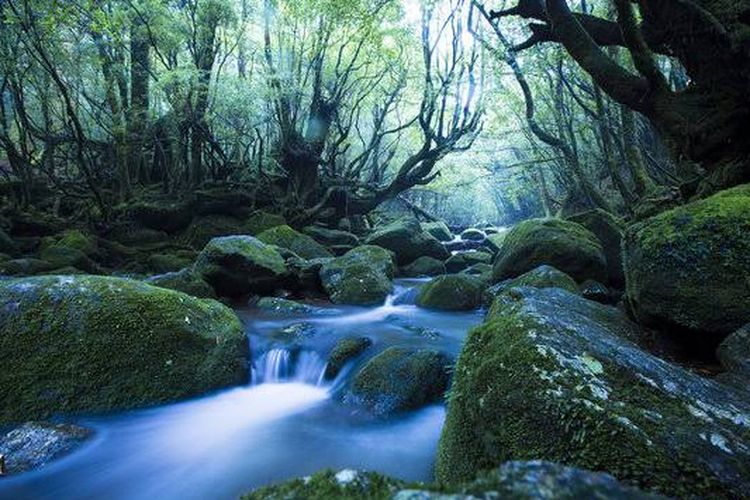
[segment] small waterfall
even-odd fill
[[[274,348],[262,355],[256,362],[252,372],[252,384],[257,385],[268,383],[281,383],[294,382],[320,386],[324,385],[324,377],[327,363],[316,353],[312,351],[298,351],[294,352],[283,348]]]

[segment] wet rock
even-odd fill
[[[372,341],[366,337],[348,337],[338,341],[331,352],[328,359],[325,372],[325,378],[329,380],[333,379],[338,375],[345,365],[359,356],[372,346]]]
[[[216,298],[216,294],[213,288],[191,267],[186,268],[178,271],[166,273],[147,278],[145,282],[151,285],[184,293],[199,298]]]
[[[332,471],[323,471],[308,477],[293,480],[276,485],[260,488],[242,498],[246,500],[282,500],[297,499],[316,500],[345,499],[359,499],[382,500],[389,499],[403,487],[404,482],[372,472],[366,472],[347,469],[336,472]]]
[[[326,248],[311,237],[296,231],[287,225],[282,225],[266,230],[258,235],[258,239],[269,245],[274,245],[285,248],[293,252],[300,257],[306,259],[324,258],[334,256]]]
[[[458,273],[476,264],[491,264],[494,258],[489,253],[481,251],[470,251],[468,252],[462,252],[452,255],[445,263],[446,268],[449,273]]]
[[[595,235],[579,224],[559,219],[534,219],[522,222],[511,230],[506,237],[494,265],[494,280],[499,281],[516,277],[543,264],[550,265],[564,272],[580,283],[588,278],[604,282],[607,278],[607,263],[602,247]]]
[[[720,345],[717,350],[717,356],[722,365],[727,371],[727,373],[720,375],[720,379],[736,386],[739,388],[750,391],[750,323],[727,337]]]
[[[622,260],[621,246],[625,225],[623,221],[615,216],[601,209],[596,209],[567,217],[571,221],[580,224],[593,233],[602,245],[607,262],[608,274],[608,284],[620,289],[624,288],[625,282]]]
[[[433,276],[443,274],[445,274],[446,270],[445,264],[441,261],[430,257],[420,257],[410,264],[401,269],[401,274],[406,277],[416,277]]]
[[[395,267],[390,252],[380,247],[366,245],[357,248],[340,257],[331,260],[322,266],[319,274],[323,287],[333,302],[339,304],[366,305],[382,304],[393,289],[392,281],[395,271]]]
[[[378,228],[366,240],[366,244],[379,246],[393,252],[399,265],[406,265],[423,256],[430,257],[443,261],[449,257],[449,253],[441,243],[430,234],[422,230],[420,223],[413,219],[402,219]]]
[[[577,294],[579,293],[579,288],[575,281],[569,276],[551,266],[543,265],[516,278],[504,281],[486,289],[484,292],[484,297],[483,302],[489,306],[495,298],[504,292],[512,288],[521,286],[539,288],[559,288]]]
[[[462,240],[478,241],[480,242],[485,240],[486,236],[485,232],[481,230],[473,228],[470,228],[463,231],[460,236]]]
[[[315,313],[316,308],[290,300],[274,297],[264,297],[255,302],[255,307],[263,311],[283,316],[292,315],[303,315]]]
[[[478,470],[487,469],[511,458],[561,461],[578,467],[609,472],[622,480],[677,497],[735,498],[750,495],[750,405],[745,395],[652,356],[626,339],[637,334],[637,328],[615,309],[594,303],[559,289],[514,288],[496,300],[484,324],[471,331],[457,363],[446,423],[440,442],[437,467],[438,480],[453,482],[471,478]]]
[[[66,424],[55,424],[44,422],[29,422],[10,431],[0,438],[0,454],[5,458],[6,474],[15,474],[30,471],[44,466],[72,452],[84,443],[92,434],[91,430],[78,426]]]
[[[345,396],[346,402],[362,405],[379,415],[385,415],[397,412],[416,409],[440,400],[447,389],[450,381],[449,368],[452,361],[445,354],[432,350],[391,347],[368,361],[356,375],[349,391]]]
[[[454,236],[449,228],[445,222],[441,221],[434,222],[429,222],[421,224],[422,229],[434,237],[441,242],[447,242],[453,240]]]
[[[231,236],[212,239],[199,256],[195,264],[195,270],[203,279],[211,285],[219,296],[233,297],[254,293],[262,293],[272,291],[282,283],[287,272],[285,261],[275,249],[251,236]]]
[[[0,281],[0,357],[3,361],[2,380],[2,400],[14,403],[0,407],[0,423],[46,417],[57,412],[98,411],[136,407],[172,401],[245,382],[248,376],[248,344],[239,320],[230,309],[213,300],[202,300],[180,293],[127,279],[87,276],[51,276]]]
[[[449,274],[435,278],[421,288],[416,301],[417,305],[424,308],[451,311],[464,311],[476,309],[481,305],[482,282],[475,277],[464,274]]]
[[[718,341],[750,321],[750,202],[750,184],[722,192],[709,198],[680,207],[629,227],[623,244],[627,282],[627,297],[639,320],[656,325],[666,323],[683,329],[701,332],[703,336]]]

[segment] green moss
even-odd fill
[[[518,287],[551,288],[559,288],[575,294],[579,294],[579,287],[571,277],[551,266],[543,265],[516,278],[499,283],[485,290],[483,296],[483,302],[488,305],[491,305],[495,298],[511,288]]]
[[[375,473],[351,471],[346,470],[338,473],[331,471],[325,471],[317,473],[307,478],[298,479],[278,485],[261,488],[243,497],[244,500],[280,500],[299,499],[303,498],[307,500],[338,500],[359,499],[382,500],[390,499],[406,483]]]
[[[149,255],[147,259],[148,268],[157,273],[165,273],[178,271],[192,265],[196,258],[197,252],[182,250],[178,250],[170,253],[157,253]]]
[[[446,268],[449,273],[458,273],[476,264],[491,264],[493,261],[493,257],[489,253],[481,251],[472,251],[470,252],[462,252],[452,255],[445,263]]]
[[[148,278],[146,282],[152,285],[184,293],[199,298],[216,298],[216,294],[212,287],[191,267],[186,268],[175,272],[170,272]]]
[[[256,236],[269,229],[286,224],[286,220],[282,216],[259,210],[250,215],[245,222],[245,227],[250,235]]]
[[[351,402],[364,405],[379,415],[414,409],[440,400],[447,388],[450,380],[448,369],[451,360],[442,353],[431,350],[420,350],[397,347],[390,347],[367,362],[354,378],[351,388],[345,399]]]
[[[34,275],[50,271],[55,267],[54,265],[41,259],[29,258],[18,259],[8,260],[0,263],[0,275],[23,276],[27,276]]]
[[[215,301],[197,299],[184,294],[125,279],[87,276],[50,276],[0,282],[0,393],[0,400],[14,403],[0,408],[0,423],[41,418],[60,412],[103,411],[162,403],[245,382],[248,375],[248,344],[239,321],[231,310]]]
[[[568,220],[580,224],[593,233],[598,239],[602,245],[607,262],[609,283],[614,286],[620,288],[624,288],[625,280],[622,263],[622,254],[621,250],[623,234],[625,227],[624,222],[619,218],[601,209],[596,209],[574,215],[569,217]]]
[[[454,311],[470,310],[478,308],[481,304],[482,282],[473,276],[465,274],[451,274],[437,277],[422,287],[417,297],[416,302],[418,306],[431,309]]]
[[[534,219],[521,222],[507,234],[494,266],[494,279],[498,281],[513,278],[544,264],[552,266],[566,273],[579,282],[588,279],[607,281],[607,264],[601,245],[595,235],[579,224],[559,219]]]
[[[732,498],[748,488],[747,482],[737,483],[736,477],[748,477],[747,447],[750,432],[742,422],[750,418],[737,397],[691,373],[672,367],[612,335],[612,325],[586,310],[595,306],[607,317],[613,310],[556,290],[519,289],[489,316],[486,323],[470,332],[456,366],[445,427],[441,437],[436,470],[438,479],[448,483],[471,479],[478,470],[488,469],[508,460],[543,459],[610,473],[620,479],[678,497]],[[716,436],[727,436],[733,451],[727,452],[716,444]],[[709,468],[707,463],[722,463],[721,468]]]
[[[326,367],[325,375],[327,379],[331,379],[335,378],[346,364],[367,350],[372,345],[372,341],[366,337],[347,337],[337,342],[330,354],[328,360]]]
[[[454,237],[450,229],[445,222],[441,221],[434,222],[422,223],[422,229],[440,241],[443,242],[451,241]]]
[[[307,259],[324,258],[333,256],[326,248],[309,236],[298,232],[287,225],[282,225],[266,230],[258,235],[258,239],[269,245],[274,245],[285,248],[293,252],[302,258]]]
[[[403,276],[410,277],[433,276],[438,275],[445,274],[446,270],[445,264],[441,261],[430,257],[420,257],[410,264],[401,269],[401,273]]]
[[[416,219],[404,218],[377,228],[366,240],[367,244],[381,247],[393,252],[399,265],[406,265],[423,256],[431,257],[444,262],[450,255],[440,241],[427,232],[423,231],[421,226]]]
[[[227,237],[215,238],[203,249],[195,264],[195,269],[198,274],[215,289],[220,296],[237,296],[253,293],[264,293],[280,287],[287,272],[286,263],[279,253],[272,247],[251,236],[231,236]]]
[[[393,289],[392,279],[394,275],[395,268],[391,254],[383,248],[372,246],[362,246],[347,252],[344,256],[333,259],[323,264],[319,273],[320,279],[324,289],[333,302],[341,304],[366,305],[382,304],[387,296]]]
[[[722,192],[714,196],[667,212],[630,227],[626,233],[624,248],[628,299],[642,320],[671,323],[687,329],[702,331],[720,336],[732,332],[750,321],[750,238],[750,184]]]

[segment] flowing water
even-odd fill
[[[374,342],[369,355],[394,345],[435,348],[456,355],[469,328],[481,321],[480,313],[438,313],[414,307],[413,298],[421,280],[400,280],[393,294],[382,307],[364,308],[323,305],[304,315],[282,317],[248,308],[238,310],[248,332],[253,352],[252,382],[249,386],[222,391],[191,401],[123,413],[79,418],[76,423],[95,429],[96,436],[72,454],[41,469],[11,478],[0,479],[0,498],[27,499],[231,499],[256,487],[326,469],[356,468],[377,471],[408,480],[429,480],[445,411],[440,404],[387,419],[376,418],[361,409],[341,404],[337,398],[358,366],[350,364],[332,382],[324,379],[327,355],[337,340],[349,336],[366,336]]]

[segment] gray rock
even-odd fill
[[[0,454],[4,457],[7,474],[15,474],[25,472],[45,466],[51,462],[72,452],[87,440],[92,434],[91,430],[79,426],[64,424],[55,424],[44,422],[28,422],[10,431],[0,438]]]

